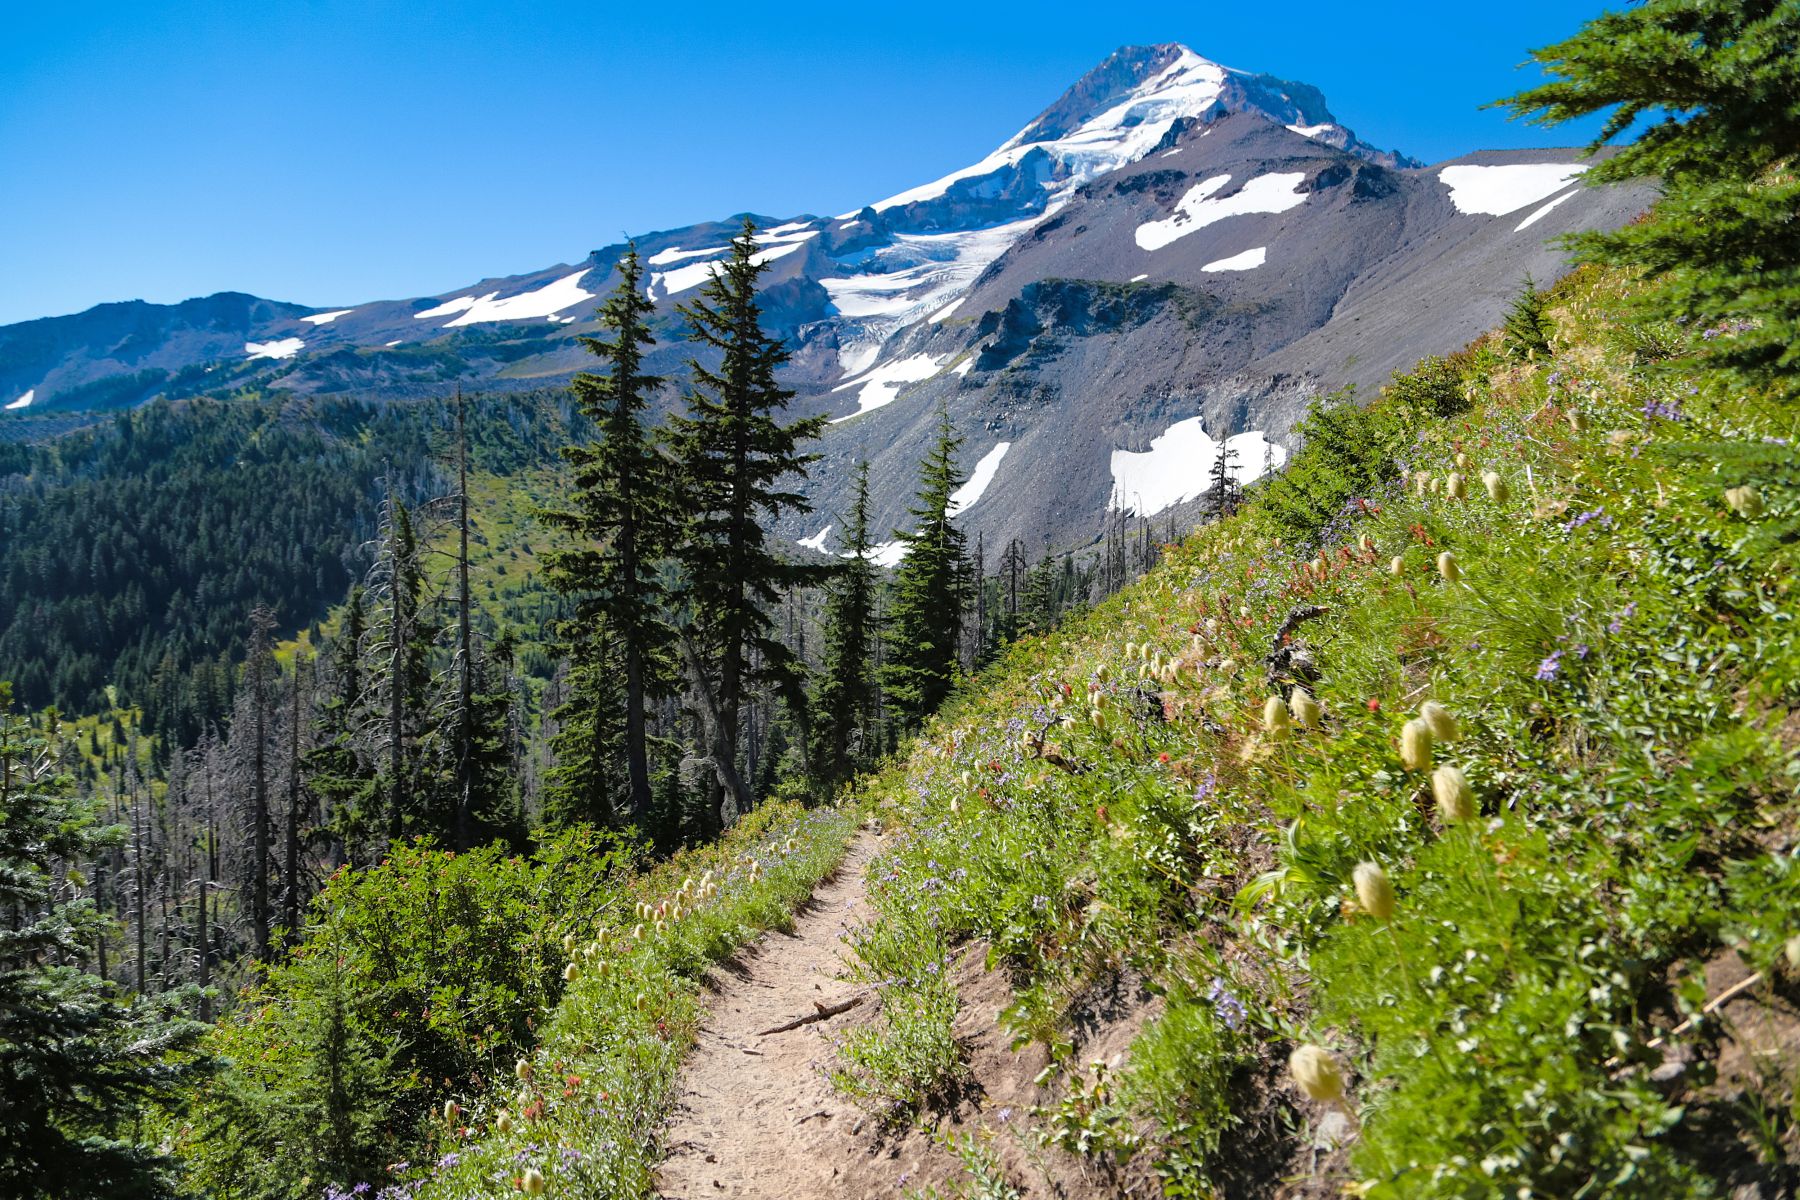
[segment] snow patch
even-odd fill
[[[952,373],[962,377],[966,377],[973,366],[975,361],[973,354],[964,357],[962,361],[952,368]]]
[[[395,340],[384,343],[385,347],[390,348],[401,345],[403,341],[399,340]]]
[[[929,314],[950,315],[946,305],[964,294],[973,280],[1030,228],[1056,211],[1055,205],[1040,215],[998,227],[964,232],[896,235],[891,242],[854,258],[838,260],[840,265],[869,268],[868,273],[820,280],[837,315],[866,323],[862,338],[879,346],[888,334]]]
[[[1146,273],[1133,276],[1129,282],[1134,283],[1144,281],[1148,279],[1148,274]]]
[[[1577,193],[1578,189],[1572,189],[1552,199],[1534,211],[1528,216],[1515,228],[1514,232],[1521,232],[1541,219],[1562,203]]]
[[[729,252],[729,246],[710,247],[693,250],[683,250],[678,245],[659,252],[646,260],[650,265],[657,266],[670,264],[686,258],[718,256]]]
[[[1192,188],[1178,203],[1170,217],[1140,225],[1134,236],[1139,248],[1153,251],[1219,221],[1237,215],[1286,212],[1304,203],[1307,194],[1297,190],[1306,177],[1303,172],[1269,174],[1253,178],[1231,196],[1216,200],[1211,198],[1231,180],[1230,174],[1215,175]]]
[[[1179,147],[1163,153],[1160,157],[1164,159],[1178,155],[1182,152],[1182,148]]]
[[[497,299],[498,293],[490,293],[472,302],[462,314],[446,324],[447,328],[505,320],[549,317],[569,307],[593,299],[595,294],[584,290],[577,285],[588,269],[584,268],[532,291],[501,299]]]
[[[1204,432],[1200,416],[1177,422],[1152,441],[1148,452],[1113,450],[1110,465],[1114,483],[1109,507],[1147,517],[1205,493],[1221,446]],[[1232,479],[1245,484],[1284,464],[1287,454],[1284,448],[1267,440],[1261,431],[1249,431],[1228,437],[1224,443],[1235,455],[1230,471]]]
[[[429,319],[456,314],[468,310],[477,302],[475,296],[465,296],[446,301],[432,308],[413,314],[415,319]]]
[[[1288,130],[1310,139],[1317,138],[1322,134],[1332,131],[1337,128],[1334,124],[1326,123],[1315,125],[1303,125],[1295,124],[1285,126]]]
[[[856,412],[836,419],[833,423],[841,422],[885,406],[893,402],[904,385],[921,381],[937,373],[938,362],[929,355],[918,354],[883,365],[858,378],[839,385],[832,390],[840,392],[854,387],[858,389],[858,408]]]
[[[1439,172],[1439,180],[1450,190],[1450,198],[1457,211],[1466,215],[1504,216],[1551,196],[1588,169],[1585,164],[1540,163],[1536,164],[1460,165],[1447,167]]]
[[[802,547],[823,553],[825,549],[825,541],[833,528],[834,524],[828,524],[812,537],[798,540],[797,544]]]
[[[1266,247],[1257,247],[1234,255],[1205,264],[1201,269],[1204,272],[1221,272],[1251,270],[1263,266],[1266,260]]]
[[[21,410],[30,406],[35,398],[35,388],[28,390],[17,399],[4,405],[4,410],[9,411]]]
[[[318,326],[326,325],[354,311],[354,309],[346,309],[305,316],[300,318],[301,321]]]
[[[871,547],[865,558],[876,565],[890,569],[898,566],[904,558],[910,545],[906,541],[890,540]]]
[[[249,359],[267,358],[273,360],[279,360],[291,358],[304,348],[305,343],[297,336],[261,343],[245,342],[245,353]]]
[[[691,264],[666,272],[652,272],[650,284],[645,288],[647,299],[664,299],[705,283],[711,278],[715,268],[722,265],[722,259]],[[763,265],[772,262],[802,248],[806,240],[817,235],[816,229],[788,239],[782,243],[761,249],[751,256],[752,264]],[[695,254],[728,253],[729,247],[712,250],[691,252]],[[682,252],[681,257],[688,257],[690,252]]]
[[[930,323],[940,323],[949,317],[963,302],[966,297],[960,297],[930,315],[929,319]]]
[[[954,517],[975,504],[983,495],[993,480],[1002,460],[1010,449],[1012,442],[1000,442],[977,463],[966,482],[949,497],[948,514]]]

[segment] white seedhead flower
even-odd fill
[[[1353,870],[1353,881],[1358,901],[1364,910],[1380,921],[1389,921],[1394,914],[1396,903],[1395,891],[1384,870],[1376,862],[1364,861]]]
[[[1415,718],[1406,722],[1401,729],[1399,752],[1403,769],[1409,772],[1421,772],[1430,768],[1433,755],[1433,738],[1429,727],[1424,720]]]
[[[1450,711],[1437,701],[1429,700],[1420,706],[1418,717],[1425,722],[1435,742],[1451,743],[1457,740],[1461,733],[1458,721]]]
[[[1432,787],[1438,810],[1443,819],[1448,822],[1461,822],[1471,820],[1476,814],[1476,805],[1473,792],[1462,769],[1451,764],[1437,767],[1432,776]]]
[[[1271,696],[1266,700],[1261,721],[1266,731],[1278,736],[1287,732],[1290,727],[1290,716],[1288,707],[1279,696]]]
[[[1342,1069],[1336,1057],[1322,1047],[1311,1043],[1298,1046],[1289,1057],[1290,1073],[1303,1092],[1311,1099],[1324,1102],[1338,1102],[1344,1098],[1344,1081]]]

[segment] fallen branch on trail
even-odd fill
[[[866,996],[857,996],[845,1001],[830,1005],[824,1005],[814,1002],[815,1012],[801,1017],[786,1023],[760,1032],[757,1036],[767,1036],[785,1032],[839,1015],[863,1003]]]

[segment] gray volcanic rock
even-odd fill
[[[1247,477],[1283,460],[1290,427],[1319,395],[1347,385],[1370,391],[1426,355],[1453,352],[1496,323],[1528,274],[1545,283],[1566,268],[1555,240],[1566,231],[1622,225],[1654,199],[1650,186],[1588,189],[1562,179],[1580,168],[1575,152],[1483,152],[1426,169],[1392,169],[1301,136],[1251,114],[1198,123],[1165,150],[1095,180],[1021,238],[977,280],[947,319],[916,324],[883,349],[882,363],[917,363],[890,403],[833,427],[833,458],[815,477],[823,517],[789,536],[810,539],[846,503],[839,463],[869,457],[881,523],[903,521],[911,474],[935,433],[934,405],[942,398],[968,439],[966,467],[1008,445],[986,488],[962,519],[994,545],[1017,535],[1035,551],[1091,537],[1110,506],[1156,515],[1192,502],[1204,484],[1211,442],[1232,436]]]

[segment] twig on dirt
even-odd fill
[[[857,996],[845,1001],[830,1005],[825,1005],[814,1002],[815,1012],[766,1030],[760,1032],[756,1036],[768,1036],[785,1032],[839,1015],[863,1003],[866,996]]]
[[[1656,1037],[1645,1043],[1646,1049],[1659,1049],[1671,1038],[1679,1036],[1693,1027],[1700,1018],[1712,1014],[1731,1000],[1763,980],[1762,972],[1756,972],[1726,989],[1704,1005],[1697,1015],[1684,1020],[1664,1034]],[[1618,1066],[1624,1061],[1622,1056],[1616,1055],[1607,1060],[1604,1066],[1609,1069]]]
[[[1762,980],[1762,974],[1757,972],[1729,987],[1712,1000],[1705,1004],[1700,1013],[1683,1021],[1670,1030],[1668,1034],[1653,1039],[1645,1045],[1649,1048],[1658,1048],[1670,1037],[1678,1036],[1692,1027],[1700,1016],[1709,1015],[1737,996]]]

